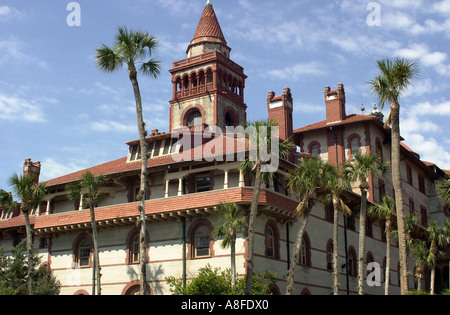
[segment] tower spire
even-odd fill
[[[197,51],[192,51],[192,47],[193,48],[204,45],[207,43],[217,46],[217,50],[222,50],[219,46],[228,48],[225,50],[232,50],[227,46],[227,42],[224,36],[219,23],[212,4],[210,0],[208,0],[205,6],[194,35],[192,40],[187,51],[189,58],[197,54]],[[198,51],[203,51],[203,49],[199,49]],[[226,55],[229,56],[229,51]]]

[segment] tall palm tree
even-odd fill
[[[339,292],[339,268],[338,261],[339,257],[338,252],[339,247],[338,244],[339,240],[338,236],[339,226],[339,210],[342,210],[345,215],[351,215],[352,213],[351,209],[347,206],[342,196],[343,192],[348,188],[348,183],[342,175],[342,170],[337,167],[332,168],[334,169],[330,169],[329,180],[327,184],[327,188],[330,193],[324,197],[324,203],[333,205],[333,271],[332,275],[333,279],[333,294],[338,296]]]
[[[407,248],[405,232],[403,201],[403,195],[400,168],[400,150],[401,146],[400,127],[400,108],[399,99],[411,84],[414,79],[418,77],[419,68],[416,62],[406,58],[397,58],[394,62],[387,59],[377,61],[378,66],[380,73],[375,79],[370,82],[372,93],[378,97],[381,108],[383,108],[386,102],[390,102],[390,112],[385,124],[385,128],[391,125],[392,177],[395,194],[397,214],[397,222],[399,234],[400,278],[402,295],[406,293],[408,289],[407,276]]]
[[[141,95],[137,77],[138,71],[143,75],[149,76],[156,79],[159,76],[161,67],[160,62],[152,57],[159,41],[153,36],[141,31],[129,31],[124,27],[119,27],[118,32],[115,38],[115,42],[112,48],[102,44],[101,48],[97,49],[96,59],[98,68],[107,73],[111,73],[121,69],[124,64],[127,66],[129,78],[132,84],[136,105],[137,122],[140,140],[140,146],[142,162],[140,181],[140,190],[137,198],[140,202],[139,210],[140,214],[140,277],[141,281],[140,288],[141,295],[147,295],[146,276],[146,260],[145,256],[146,248],[145,240],[146,232],[145,205],[145,201],[147,193],[147,180],[148,174],[147,165],[148,161],[146,135],[147,137],[146,125],[144,121]],[[139,70],[135,67],[140,63]]]
[[[359,246],[358,269],[358,294],[363,295],[364,293],[364,276],[365,272],[364,268],[365,246],[366,215],[367,203],[367,195],[370,185],[368,182],[368,178],[370,174],[377,176],[383,175],[387,173],[389,169],[389,165],[387,162],[383,163],[378,155],[374,154],[362,154],[358,152],[354,157],[354,161],[350,162],[345,162],[343,166],[344,177],[350,182],[359,182],[359,186],[361,194],[361,203],[359,219]]]
[[[86,198],[90,211],[90,212],[94,250],[94,268],[93,285],[92,290],[93,294],[101,295],[101,273],[98,244],[98,231],[95,216],[95,207],[104,199],[104,194],[100,189],[106,185],[106,177],[102,175],[96,177],[91,172],[87,172],[82,177],[81,182],[67,185],[68,195],[69,199],[76,201],[81,199],[82,196]],[[95,283],[95,279],[97,279],[97,283]]]
[[[236,284],[236,251],[235,249],[237,233],[244,231],[247,225],[246,218],[240,215],[240,212],[238,208],[235,203],[225,204],[221,203],[218,208],[218,214],[219,218],[223,221],[222,225],[215,228],[214,233],[214,237],[223,237],[221,245],[223,249],[230,247],[231,249],[231,262],[232,284],[233,288]]]
[[[29,295],[33,295],[32,275],[33,267],[33,252],[32,254],[33,246],[33,234],[29,218],[32,210],[38,208],[42,202],[46,194],[46,188],[45,184],[36,182],[36,176],[32,174],[28,175],[19,175],[15,174],[9,178],[9,184],[12,188],[14,195],[21,201],[20,206],[14,199],[13,195],[2,190],[0,190],[0,205],[9,212],[20,207],[22,213],[25,221],[26,233],[26,242],[27,252],[28,270],[27,277],[28,291]]]
[[[291,295],[293,291],[295,268],[298,261],[301,250],[303,238],[311,211],[317,201],[325,195],[335,173],[335,167],[328,162],[313,158],[304,158],[289,174],[286,183],[286,187],[292,190],[302,198],[296,210],[297,217],[301,219],[301,223],[297,235],[292,255],[290,267],[288,274],[287,282],[286,295]]]
[[[428,266],[431,270],[431,281],[430,285],[431,289],[430,292],[433,296],[435,293],[435,268],[438,261],[444,257],[444,253],[438,249],[441,247],[444,247],[447,243],[447,239],[443,229],[436,224],[436,222],[432,222],[427,226],[428,242],[430,243],[429,252],[427,260],[428,262]]]
[[[395,201],[391,196],[386,195],[383,196],[381,204],[372,206],[368,210],[367,214],[370,218],[379,219],[381,223],[381,221],[385,221],[386,247],[386,258],[385,281],[385,295],[389,295],[390,272],[391,250],[391,236],[392,226],[394,222],[395,218],[396,210]]]
[[[275,158],[279,159],[287,156],[293,147],[293,145],[289,140],[281,141],[277,138],[272,140],[272,130],[279,125],[274,120],[262,121],[247,122],[244,126],[247,130],[252,129],[255,133],[250,135],[250,151],[254,150],[256,153],[256,158],[252,159],[250,155],[253,152],[250,152],[249,156],[239,167],[240,171],[247,175],[255,173],[254,190],[250,210],[248,228],[248,245],[247,262],[246,275],[247,273],[245,295],[251,295],[253,278],[254,263],[253,259],[254,253],[254,226],[258,209],[260,192],[263,181],[268,179],[274,173],[266,172],[262,173],[262,169],[265,163],[261,160],[261,155],[267,153],[267,148],[272,148],[272,141],[278,141],[279,149],[279,156],[272,156],[272,159]]]

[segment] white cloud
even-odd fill
[[[85,162],[79,162],[57,163],[54,159],[50,158],[45,158],[41,163],[42,167],[41,171],[40,180],[44,181],[52,179],[84,169],[88,167],[89,163]]]
[[[29,100],[14,96],[8,96],[0,94],[0,119],[7,120],[19,121],[34,122],[46,122],[42,108],[42,104],[35,100]]]
[[[404,57],[418,60],[423,65],[426,67],[434,67],[435,71],[442,75],[450,75],[446,70],[450,70],[450,65],[446,64],[447,59],[447,55],[445,52],[435,51],[431,51],[428,45],[424,43],[415,43],[406,48],[396,49],[398,50],[394,51],[394,55],[400,57]]]
[[[114,121],[101,120],[103,121],[93,122],[91,124],[91,129],[95,131],[104,132],[108,132],[129,133],[137,131],[137,127],[135,125],[131,124],[126,124]]]
[[[268,75],[275,78],[280,79],[291,79],[298,80],[301,76],[305,75],[322,75],[326,73],[321,69],[321,67],[318,63],[314,62],[307,63],[299,63],[292,66],[289,66],[282,69],[277,69],[268,71]]]
[[[22,15],[18,10],[13,7],[5,6],[0,6],[0,22],[9,20],[13,18],[21,17]]]
[[[11,61],[28,62],[37,65],[42,69],[47,69],[48,67],[47,62],[38,59],[23,52],[26,48],[24,43],[18,39],[14,37],[10,37],[9,39],[0,39],[0,51],[2,52],[0,55],[0,66]]]

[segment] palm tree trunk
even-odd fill
[[[359,227],[359,246],[358,269],[358,295],[364,295],[364,275],[365,273],[364,268],[365,246],[366,221],[367,194],[367,189],[361,187],[361,201]]]
[[[33,265],[32,252],[32,232],[31,225],[29,219],[29,211],[29,209],[22,210],[22,212],[25,220],[26,234],[27,259],[28,263],[27,279],[28,289],[28,293],[29,295],[33,295],[32,278]]]
[[[93,287],[95,288],[96,287],[97,295],[101,295],[100,271],[100,261],[99,257],[98,240],[98,234],[96,222],[95,217],[94,204],[94,200],[90,200],[90,212],[93,238],[94,252],[94,272],[95,276],[93,278]],[[96,286],[95,284],[95,277],[97,280]]]
[[[232,277],[231,282],[232,287],[236,286],[236,252],[235,248],[236,238],[235,236],[232,236],[231,245],[231,273]]]
[[[390,274],[390,266],[391,246],[391,221],[389,218],[386,222],[386,256],[385,285],[385,295],[389,295]]]
[[[140,295],[148,295],[146,281],[147,281],[146,270],[146,228],[145,207],[145,203],[147,192],[147,165],[148,161],[146,136],[147,136],[145,128],[140,90],[137,78],[137,72],[134,64],[130,63],[129,66],[129,76],[133,87],[136,104],[137,123],[139,132],[141,153],[142,165],[141,169],[140,188],[138,199],[140,199],[140,204],[139,208],[140,216],[140,279]]]
[[[251,295],[253,282],[253,277],[254,263],[253,259],[254,253],[254,227],[258,209],[259,199],[262,180],[261,167],[261,162],[258,156],[256,164],[256,170],[255,183],[252,202],[251,205],[249,217],[248,232],[248,242],[247,265],[246,272],[247,276],[246,281],[245,295]]]
[[[286,291],[286,295],[292,295],[294,282],[295,268],[299,260],[299,256],[301,251],[303,237],[307,226],[311,209],[307,209],[304,214],[302,218],[302,222],[298,232],[291,260],[290,268],[288,272]]]
[[[435,295],[435,269],[436,269],[434,265],[430,266],[431,267],[431,271],[430,288],[430,293],[431,295]]]
[[[392,177],[395,195],[397,216],[398,234],[400,269],[400,280],[401,294],[405,295],[408,290],[407,267],[407,251],[406,236],[404,215],[403,206],[403,195],[400,168],[400,116],[400,105],[396,102],[391,103],[391,112],[392,126],[391,135],[392,141],[391,146],[392,156],[391,160],[392,166]]]
[[[338,228],[339,214],[338,201],[336,197],[333,197],[334,216],[333,239],[333,294],[335,295],[339,295],[339,278],[338,257]]]

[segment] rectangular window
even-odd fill
[[[155,144],[153,152],[153,157],[158,157],[160,154],[160,150],[162,142],[162,140],[158,140]]]
[[[208,172],[204,173],[201,173],[197,174],[196,183],[196,190],[198,193],[201,192],[205,192],[210,190],[211,180],[210,173]]]
[[[415,210],[415,206],[414,201],[413,199],[409,199],[409,206],[410,214],[414,214]]]
[[[412,186],[413,186],[412,171],[411,167],[408,164],[407,167],[407,183]]]
[[[137,159],[137,155],[140,147],[139,145],[135,145],[130,147],[130,161],[135,161]]]
[[[423,193],[424,195],[425,193],[425,181],[424,177],[420,176],[418,177],[419,187],[419,191]]]
[[[168,155],[169,153],[172,140],[173,139],[167,139],[166,138],[164,147],[163,151],[163,155]]]

